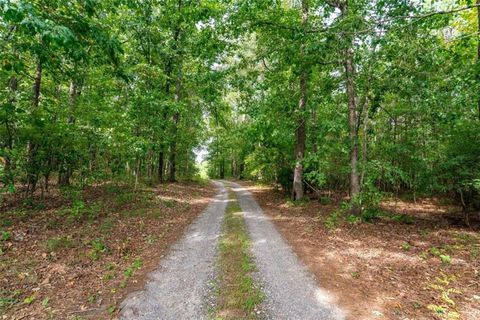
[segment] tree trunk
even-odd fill
[[[173,119],[174,126],[172,132],[173,130],[173,136],[172,141],[170,145],[170,155],[169,160],[170,164],[169,171],[169,182],[176,182],[176,165],[177,143],[177,127],[179,120],[180,115],[179,112],[175,112]]]
[[[348,105],[348,119],[350,131],[350,163],[351,167],[350,180],[350,195],[353,200],[359,193],[360,187],[358,168],[358,144],[357,113],[357,99],[354,79],[355,75],[354,56],[354,39],[351,38],[344,53],[344,59]],[[348,17],[348,1],[345,1],[340,9],[344,17]],[[354,205],[352,209],[352,214],[360,214],[360,208]]]
[[[225,161],[223,157],[220,164],[220,179],[224,179],[225,177]]]
[[[365,101],[364,101],[362,114],[364,115],[363,131],[362,150],[362,159],[363,167],[360,180],[360,185],[363,185],[364,178],[365,176],[365,167],[367,160],[368,135],[369,116],[369,112],[368,108],[369,104],[369,99],[365,97]]]
[[[158,180],[161,184],[164,180],[164,152],[162,151],[159,152],[158,169]]]
[[[306,134],[306,123],[305,119],[306,115],[305,111],[307,103],[308,72],[305,65],[302,64],[300,78],[300,97],[297,112],[298,119],[296,131],[295,152],[295,163],[293,184],[292,193],[292,200],[301,200],[304,198],[303,177],[303,166],[302,162],[305,154]],[[302,0],[302,26],[305,28],[308,22],[308,0]],[[303,59],[305,49],[302,43],[300,55],[300,59]]]
[[[176,182],[176,165],[177,143],[177,128],[180,118],[180,113],[177,109],[173,116],[173,130],[172,141],[170,147],[170,160],[169,158],[170,163],[169,182]],[[174,100],[178,108],[181,100],[182,78],[182,66],[181,59],[179,59],[179,62],[177,74],[175,88],[175,95]]]
[[[13,148],[13,135],[12,131],[8,117],[5,117],[5,122],[4,120],[6,135],[6,141],[4,145],[5,149],[10,150],[6,154],[4,159],[5,163],[5,178],[3,182],[5,186],[14,184],[14,178],[12,174],[12,165],[10,155],[10,153]],[[9,81],[8,85],[12,96],[9,102],[12,106],[16,100],[16,93],[18,86],[18,81],[16,77],[12,76]]]
[[[164,179],[165,156],[165,147],[163,143],[161,143],[160,148],[158,166],[158,179],[160,183],[163,183]],[[170,95],[171,80],[172,66],[172,62],[170,58],[167,62],[165,70],[166,77],[165,90],[166,96],[169,97]],[[168,111],[164,109],[163,116],[163,120],[162,129],[164,132],[167,127],[166,125],[168,118]]]
[[[173,38],[174,42],[173,45],[173,49],[176,55],[174,57],[177,63],[177,72],[175,86],[175,94],[174,101],[178,108],[181,96],[180,98],[182,79],[182,64],[180,52],[179,48],[180,48],[179,42],[181,31],[180,26],[176,26]],[[172,140],[170,144],[169,169],[169,173],[168,182],[176,182],[176,171],[177,135],[177,126],[180,118],[180,114],[178,110],[173,114],[173,119]],[[178,0],[177,4],[178,6],[178,10],[180,13],[182,6],[182,0]],[[167,81],[167,86],[168,94],[170,90],[170,83],[171,82]],[[169,73],[172,73],[171,60]]]
[[[67,121],[68,125],[74,125],[76,120],[74,113],[80,93],[79,85],[74,81],[70,82],[69,94],[70,114]],[[68,162],[63,165],[65,166],[61,172],[59,172],[59,179],[58,184],[61,186],[69,186],[71,177],[73,174],[73,164]]]
[[[28,143],[28,149],[27,172],[27,188],[26,192],[27,196],[31,196],[34,193],[38,179],[38,162],[37,158],[38,144],[31,138]],[[33,93],[32,104],[32,110],[34,111],[39,107],[42,78],[43,67],[41,59],[39,58],[36,71],[34,82],[32,89]]]

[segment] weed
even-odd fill
[[[440,256],[441,254],[441,253],[440,249],[436,248],[437,247],[434,247],[430,248],[430,253],[435,256]]]
[[[413,216],[412,218],[411,216],[404,214],[397,214],[393,216],[393,219],[394,221],[406,224],[413,224],[414,222]]]
[[[63,236],[59,237],[56,237],[49,239],[45,242],[45,247],[48,252],[53,252],[57,251],[61,249],[73,248],[77,246],[77,243],[74,241],[68,236]]]
[[[21,293],[18,289],[12,292],[7,291],[3,290],[0,290],[0,313],[4,310],[13,306],[18,303],[20,303],[18,299]]]
[[[363,221],[370,223],[382,216],[383,212],[378,208],[374,207],[375,208],[366,207],[362,212],[362,213],[361,217]]]
[[[442,262],[442,263],[446,264],[450,264],[451,262],[451,257],[448,255],[440,254],[439,257]]]
[[[452,294],[461,294],[462,292],[452,286],[452,282],[456,281],[456,277],[453,275],[449,275],[442,273],[436,277],[434,282],[428,285],[430,286],[428,287],[439,293],[439,299],[444,303],[440,304],[431,304],[427,306],[428,309],[434,312],[435,315],[442,319],[448,320],[452,320],[459,319],[459,314],[455,310],[456,305],[455,301],[451,297]]]
[[[340,222],[340,220],[341,212],[337,210],[337,211],[332,212],[325,220],[324,223],[325,227],[330,230],[333,230],[337,228]]]
[[[116,306],[114,305],[113,305],[108,308],[108,312],[111,316],[116,310]]]
[[[456,240],[464,244],[468,244],[474,241],[476,239],[470,235],[466,233],[457,233],[456,236]]]
[[[414,301],[413,304],[413,308],[416,310],[420,309],[422,306],[422,304],[420,302],[416,301]]]
[[[401,246],[404,251],[410,251],[411,247],[412,246],[408,243],[406,242],[401,245],[403,246]]]
[[[424,251],[425,252],[421,252],[419,255],[419,257],[423,260],[424,260],[428,259],[428,253]]]
[[[89,296],[87,300],[89,302],[87,303],[93,304],[98,300],[98,296],[97,294],[93,294]]]
[[[137,269],[141,269],[142,265],[142,263],[141,259],[137,258],[138,259],[135,259],[132,265],[133,267]]]
[[[41,202],[37,203],[33,206],[33,209],[38,210],[44,210],[46,207],[45,203]]]
[[[117,185],[112,184],[108,184],[106,187],[106,192],[110,194],[118,194],[123,192],[122,188]]]
[[[60,221],[57,219],[52,219],[47,222],[47,227],[50,229],[58,229],[60,226]]]
[[[111,218],[107,218],[103,220],[100,226],[100,231],[103,233],[105,233],[113,229],[113,220]]]
[[[219,278],[220,280],[218,291],[219,301],[216,312],[220,313],[223,311],[237,311],[245,314],[246,318],[250,319],[256,306],[263,301],[263,294],[255,284],[251,274],[256,269],[250,254],[250,248],[251,244],[247,234],[241,210],[236,200],[228,205],[223,227],[223,234],[220,240],[220,252],[218,261],[220,272]],[[234,198],[231,193],[230,198]]]
[[[135,198],[135,193],[131,192],[126,192],[128,193],[121,193],[117,195],[116,200],[116,201],[118,205],[123,206],[125,205],[133,202]]]
[[[134,271],[134,269],[130,266],[124,271],[124,275],[127,279],[129,278],[133,275]]]
[[[101,239],[94,239],[96,240],[92,240],[90,244],[91,245],[91,249],[89,253],[89,257],[93,260],[97,260],[100,258],[101,254],[107,252],[108,250],[107,246],[105,245]]]
[[[478,258],[480,254],[480,251],[478,247],[472,246],[470,249],[470,254],[472,258]]]
[[[121,288],[125,288],[126,285],[129,278],[132,277],[135,271],[141,269],[142,265],[142,263],[141,259],[138,258],[133,261],[133,262],[124,272],[124,277],[125,277],[120,283],[119,287]]]
[[[332,204],[332,199],[330,197],[326,196],[321,196],[319,200],[322,205],[328,205]]]
[[[428,229],[422,229],[421,231],[420,229],[420,234],[422,237],[426,237],[430,234],[430,230]]]
[[[9,219],[2,219],[1,224],[1,226],[5,227],[9,227],[13,225],[13,221]]]
[[[437,305],[431,304],[427,306],[428,309],[435,312],[437,314],[442,315],[446,313],[446,311],[444,307]]]
[[[165,207],[170,208],[174,208],[176,204],[176,201],[172,200],[163,200],[163,203]]]
[[[25,304],[29,305],[33,303],[35,301],[36,297],[37,296],[34,295],[26,297],[23,301],[23,304]]]
[[[290,207],[303,207],[309,203],[310,201],[310,199],[309,198],[305,198],[301,200],[287,200],[286,204]]]
[[[31,208],[34,207],[34,203],[33,199],[29,197],[30,198],[26,198],[22,200],[22,204],[23,206]]]
[[[49,298],[47,297],[43,299],[41,304],[43,304],[41,305],[45,308],[47,308],[49,304]]]
[[[84,212],[84,214],[89,221],[93,221],[99,217],[101,213],[101,205],[97,203],[92,204],[92,205],[85,207]]]
[[[103,276],[103,280],[108,281],[114,279],[115,275],[115,273],[113,272],[109,272],[107,273]]]
[[[12,233],[8,231],[1,231],[0,236],[0,241],[9,241],[11,239],[12,235]]]
[[[362,219],[358,216],[351,214],[353,215],[349,215],[346,219],[348,223],[352,224],[356,224],[360,223]]]

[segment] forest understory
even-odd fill
[[[39,194],[25,203],[14,197],[7,197],[0,210],[1,239],[0,246],[0,275],[0,319],[105,319],[116,318],[118,305],[129,292],[143,288],[146,275],[155,268],[167,248],[181,236],[184,230],[212,199],[215,192],[208,183],[187,183],[161,184],[155,187],[139,187],[136,191],[131,185],[119,183],[105,183],[89,187],[82,191],[72,188],[61,191],[53,188],[42,200]]]
[[[480,224],[480,0],[231,0],[225,1],[143,0],[0,0],[0,319],[99,319],[119,316],[118,305],[127,292],[143,286],[145,276],[208,203],[216,204],[207,218],[223,218],[222,202],[206,179],[256,181],[282,190],[248,184],[260,203],[322,286],[336,294],[340,305],[350,312],[352,319],[480,319]],[[193,266],[214,248],[215,229],[199,250],[187,251]],[[271,260],[290,263],[290,248]],[[287,246],[272,224],[264,224],[277,241]],[[250,196],[260,222],[264,215]],[[191,281],[202,278],[190,269]]]
[[[474,220],[469,228],[464,223],[458,207],[446,204],[446,199],[403,200],[396,199],[382,201],[383,216],[369,222],[348,221],[348,217],[338,211],[343,196],[334,196],[330,199],[305,201],[298,203],[288,200],[283,193],[271,187],[250,182],[245,183],[265,212],[269,216],[300,258],[315,276],[320,286],[333,293],[341,307],[347,311],[350,319],[478,319],[480,315],[480,272],[480,221]]]

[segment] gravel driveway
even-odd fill
[[[246,189],[235,183],[227,182],[225,183],[232,186],[244,214],[248,231],[252,241],[252,249],[257,269],[257,279],[262,285],[266,298],[266,306],[269,317],[273,319],[303,320],[312,319],[320,320],[325,319],[339,320],[345,318],[341,311],[336,307],[334,302],[327,292],[319,288],[313,276],[295,254],[265,215],[252,196]]]
[[[214,273],[216,249],[222,222],[228,199],[228,192],[221,183],[215,182],[220,192],[215,199],[201,215],[187,230],[184,236],[170,250],[165,258],[161,260],[158,269],[151,273],[147,284],[144,290],[130,294],[121,305],[120,319],[156,320],[161,319],[207,319],[207,311],[205,305],[208,283]]]
[[[185,319],[199,320],[208,318],[206,307],[212,293],[209,289],[209,283],[215,272],[216,251],[223,218],[228,200],[228,193],[222,182],[214,182],[220,191],[215,199],[203,213],[189,228],[181,240],[174,245],[155,271],[150,274],[148,283],[142,291],[131,293],[121,305],[120,319],[130,320]],[[337,308],[328,293],[318,287],[313,276],[297,257],[262,211],[250,193],[240,185],[230,182],[223,182],[233,188],[244,214],[248,231],[252,241],[252,250],[257,268],[256,279],[260,284],[266,297],[265,306],[266,317],[270,319],[306,320],[310,319],[321,320],[340,320],[345,318],[342,312]]]

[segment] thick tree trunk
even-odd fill
[[[354,56],[353,45],[354,47],[354,39],[352,38],[345,49],[344,56],[345,73],[348,104],[348,119],[350,131],[350,164],[351,168],[350,179],[350,195],[353,200],[360,192],[360,181],[358,169],[358,150],[357,105],[357,99],[354,79],[355,75]],[[348,1],[345,1],[340,9],[344,17],[348,17]],[[353,206],[352,211],[353,214],[359,214],[361,209],[357,206]]]
[[[27,188],[26,192],[27,196],[32,195],[34,193],[38,179],[38,169],[37,153],[38,145],[35,140],[30,139],[28,143],[28,147],[27,174]],[[32,103],[32,110],[34,111],[38,108],[40,100],[41,85],[42,81],[42,76],[43,68],[42,61],[39,59],[37,66],[34,82],[32,89],[33,94]]]
[[[304,195],[303,180],[303,166],[302,162],[304,158],[305,153],[306,137],[306,129],[305,116],[304,111],[306,107],[307,74],[302,74],[301,79],[300,86],[301,96],[298,109],[299,113],[299,120],[297,126],[296,133],[295,154],[295,158],[296,162],[294,170],[293,189],[293,200],[299,200],[303,199]]]
[[[302,66],[300,77],[300,98],[297,112],[298,119],[296,131],[295,152],[295,163],[293,184],[292,193],[292,200],[301,200],[304,198],[303,177],[303,161],[305,153],[306,137],[306,123],[305,119],[306,115],[307,96],[308,72],[305,66]],[[302,0],[302,26],[306,27],[308,20],[308,4],[307,0]],[[302,43],[300,57],[303,60],[304,52],[304,46]]]
[[[350,194],[353,199],[360,191],[360,188],[358,170],[358,143],[357,120],[357,113],[356,92],[353,78],[354,74],[353,57],[353,51],[349,48],[346,53],[346,58],[345,63],[347,82],[348,107],[349,111],[348,118],[350,130],[350,146],[351,144],[350,157],[351,172],[350,179]]]

